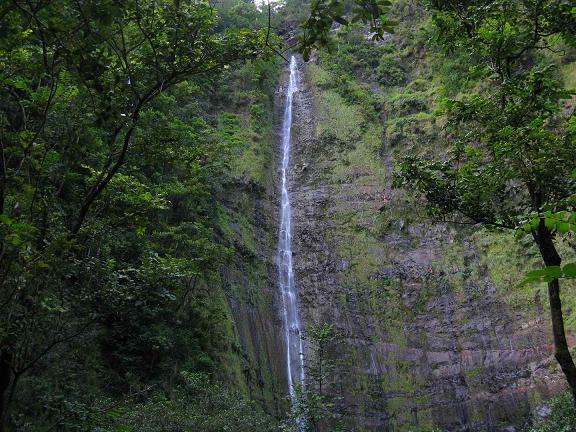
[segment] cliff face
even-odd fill
[[[228,260],[220,269],[217,279],[207,286],[210,298],[220,298],[219,319],[226,331],[220,331],[217,374],[231,388],[241,390],[246,396],[255,401],[268,413],[278,417],[284,415],[288,407],[284,349],[278,299],[276,258],[277,252],[278,221],[276,152],[277,146],[274,86],[260,88],[264,84],[277,81],[276,64],[267,73],[244,84],[246,88],[232,88],[236,98],[219,114],[218,125],[228,139],[235,153],[229,167],[229,176],[214,204],[218,209],[219,218],[218,223],[220,242],[228,248]],[[246,66],[245,76],[249,76],[254,71]],[[206,333],[216,333],[219,329],[206,329]]]
[[[229,227],[236,240],[235,247],[237,251],[231,263],[222,270],[222,281],[229,310],[229,317],[232,328],[230,349],[222,361],[229,369],[225,374],[225,379],[236,381],[235,386],[244,389],[250,398],[259,402],[268,413],[280,416],[287,409],[283,340],[281,336],[281,323],[279,318],[276,283],[277,274],[274,261],[276,253],[276,215],[275,194],[273,189],[263,189],[237,185],[226,190],[226,208],[230,215]]]
[[[449,431],[501,431],[522,425],[541,400],[563,388],[563,380],[553,358],[547,316],[538,289],[510,295],[516,270],[508,260],[518,247],[508,235],[483,232],[478,233],[431,221],[423,216],[410,192],[390,188],[394,159],[408,145],[400,140],[392,150],[388,117],[371,118],[361,106],[345,99],[330,85],[336,77],[313,63],[300,67],[305,81],[296,101],[291,192],[294,209],[294,259],[303,319],[306,324],[332,323],[338,337],[329,355],[338,364],[329,389],[353,430],[412,430],[436,426]],[[510,280],[504,276],[500,265],[510,265]],[[423,116],[416,124],[430,126],[431,119]],[[499,252],[507,256],[493,256]]]

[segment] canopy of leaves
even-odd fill
[[[487,80],[487,86],[479,93],[444,102],[445,138],[451,149],[442,160],[426,160],[413,155],[402,160],[397,184],[416,188],[426,196],[430,211],[437,216],[458,213],[471,222],[510,228],[515,228],[533,212],[558,211],[571,207],[570,197],[575,191],[575,182],[571,175],[576,155],[575,135],[572,127],[573,115],[567,117],[561,110],[561,102],[571,96],[571,91],[565,90],[553,67],[545,63],[535,64],[537,52],[548,47],[550,35],[562,35],[568,40],[573,33],[572,10],[566,8],[566,2],[551,0],[538,0],[526,2],[502,1],[479,3],[432,2],[437,39],[445,48],[469,50],[476,67]]]
[[[386,16],[392,3],[388,0],[356,0],[351,5],[342,0],[312,0],[310,7],[310,16],[304,21],[299,39],[299,50],[307,62],[310,57],[313,48],[331,47],[331,38],[330,34],[334,23],[346,26],[353,23],[360,23],[368,24],[373,40],[382,40],[386,33],[393,33],[395,22]]]
[[[86,416],[128,404],[126,398],[169,398],[170,412],[186,409],[174,398],[187,384],[181,381],[181,371],[209,374],[216,379],[220,353],[233,350],[228,307],[221,293],[221,270],[229,261],[234,244],[222,234],[220,203],[225,186],[233,177],[230,166],[243,140],[230,140],[216,120],[221,111],[237,109],[240,89],[257,95],[252,99],[269,101],[271,84],[276,81],[276,65],[265,56],[274,37],[264,25],[267,16],[251,7],[243,14],[222,15],[207,1],[84,1],[14,1],[1,6],[0,58],[0,332],[1,398],[11,394],[10,427],[16,430],[87,430]],[[245,81],[240,62],[246,62],[251,80]],[[236,1],[230,8],[243,8]],[[238,91],[229,91],[233,81]],[[98,400],[112,400],[100,406]]]
[[[562,120],[556,116],[559,109],[559,100],[568,96],[568,92],[562,89],[561,84],[550,76],[550,70],[534,71],[511,79],[496,95],[484,96],[478,95],[460,100],[446,101],[447,118],[446,137],[451,143],[450,152],[443,161],[420,160],[415,157],[408,157],[403,160],[398,184],[409,185],[424,193],[434,216],[457,212],[472,221],[497,226],[514,228],[526,214],[543,208],[560,209],[566,204],[565,200],[574,192],[576,185],[571,175],[576,157],[575,136],[567,129],[562,127]]]

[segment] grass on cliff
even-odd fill
[[[339,81],[333,73],[315,65],[309,65],[307,69],[308,76],[312,84],[316,87],[317,119],[317,140],[324,141],[321,151],[330,155],[326,171],[330,173],[330,179],[335,183],[349,183],[369,185],[383,184],[386,172],[383,162],[380,156],[381,144],[383,130],[377,119],[367,114],[367,109],[364,104],[372,105],[367,94],[357,89],[351,97],[350,92],[349,81]],[[338,149],[339,144],[345,143],[344,148]]]
[[[481,264],[486,268],[495,286],[500,297],[513,307],[521,310],[532,309],[539,302],[546,311],[548,309],[547,292],[546,284],[541,283],[527,284],[522,283],[527,272],[542,267],[541,259],[538,251],[531,241],[516,240],[511,232],[496,232],[483,229],[473,234],[473,240],[480,253]],[[576,333],[576,281],[566,279],[561,281],[562,296],[565,324],[568,330]],[[576,260],[576,254],[573,247],[566,239],[558,239],[556,243],[559,253],[567,263]]]
[[[576,407],[574,406],[574,402],[570,393],[567,392],[559,396],[550,400],[547,405],[549,412],[544,418],[539,421],[531,428],[526,432],[572,432],[576,431]]]
[[[424,17],[413,14],[414,0],[401,0],[393,6],[403,13],[396,37],[383,45],[368,43],[361,32],[341,37],[336,55],[320,53],[320,64],[308,66],[310,78],[317,91],[319,116],[318,121],[319,139],[331,133],[335,140],[323,143],[328,146],[337,140],[345,142],[322,149],[329,154],[327,163],[331,180],[359,184],[381,184],[384,192],[389,178],[371,167],[376,163],[384,174],[394,162],[384,159],[392,154],[395,158],[411,151],[420,155],[439,156],[445,149],[440,139],[443,123],[435,114],[441,97],[458,97],[482,85],[470,72],[468,54],[464,52],[455,52],[448,55],[425,46],[430,30],[430,22]],[[376,275],[385,268],[394,252],[383,240],[387,236],[413,241],[411,229],[417,226],[435,227],[434,222],[424,215],[419,201],[408,191],[395,190],[384,199],[382,208],[371,216],[377,219],[375,226],[365,223],[367,212],[351,215],[345,212],[334,215],[333,237],[337,239],[337,253],[346,263],[346,269],[342,271],[343,291],[341,300],[349,310],[373,317],[376,327],[374,340],[393,343],[402,348],[408,345],[402,324],[418,314],[438,292],[436,286],[430,286],[430,292],[419,293],[423,299],[408,311],[404,306],[402,295],[408,290],[393,280],[386,286]],[[452,294],[461,305],[484,295],[488,284],[496,287],[496,303],[505,302],[528,320],[539,315],[535,307],[540,289],[543,307],[548,307],[543,286],[520,285],[520,281],[529,270],[541,266],[537,253],[530,245],[519,242],[509,233],[480,230],[473,234],[457,228],[444,236],[435,253],[442,258],[434,262],[434,274],[444,274]],[[387,392],[398,394],[390,402],[389,409],[401,409],[413,401],[417,390],[425,387],[427,383],[410,381],[416,366],[389,357],[389,370],[384,378]],[[563,282],[563,298],[568,329],[576,333],[576,286]],[[370,410],[365,376],[358,372],[356,393],[367,397],[359,402],[359,410]],[[567,85],[574,87],[576,67],[571,63],[561,66],[560,71]],[[485,379],[482,368],[472,368],[463,371],[475,386]],[[367,362],[362,354],[347,353],[350,368],[358,368]],[[563,243],[562,252],[566,258],[575,255],[570,245]],[[576,429],[550,429],[535,429],[531,432],[571,431]],[[406,257],[393,257],[400,263],[406,262]],[[367,139],[370,128],[374,137]],[[409,427],[401,430],[419,430]]]

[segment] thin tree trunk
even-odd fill
[[[14,387],[16,382],[16,378],[10,363],[10,355],[4,352],[0,352],[0,432],[7,432],[7,426],[10,403],[14,392]]]
[[[548,283],[548,291],[553,335],[555,350],[555,357],[559,364],[565,376],[576,404],[576,366],[571,356],[566,337],[562,309],[560,294],[560,286],[558,278]],[[543,218],[534,236],[539,248],[542,257],[546,266],[561,266],[561,259],[554,244],[551,232],[545,226]]]
[[[576,405],[576,366],[570,353],[565,334],[564,324],[562,312],[558,278],[548,284],[548,290],[555,349],[555,357],[560,365],[563,372],[567,380],[574,399]]]
[[[0,140],[0,214],[3,214],[4,212],[5,193],[7,178],[7,170],[5,156],[4,146],[4,142]]]
[[[119,155],[116,161],[102,180],[97,184],[93,186],[93,187],[85,197],[82,204],[76,221],[71,229],[71,233],[74,237],[78,233],[84,222],[90,208],[96,199],[106,187],[122,166],[124,164],[126,155],[129,147],[131,138],[135,128],[135,123],[138,117],[138,113],[134,113],[134,121],[127,131],[124,136],[123,145]]]

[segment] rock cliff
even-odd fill
[[[294,258],[303,319],[308,324],[331,323],[338,337],[330,353],[337,366],[330,389],[352,430],[417,430],[434,426],[451,431],[511,431],[523,425],[541,400],[563,389],[563,379],[552,356],[551,338],[546,314],[537,289],[512,302],[506,291],[511,285],[498,276],[496,281],[486,252],[495,253],[494,244],[505,245],[511,252],[515,247],[513,238],[497,233],[476,233],[444,223],[433,222],[422,215],[410,192],[391,188],[394,153],[389,147],[385,118],[370,119],[358,105],[345,100],[327,84],[331,77],[314,63],[301,66],[304,87],[296,100],[291,182],[295,229]]]

